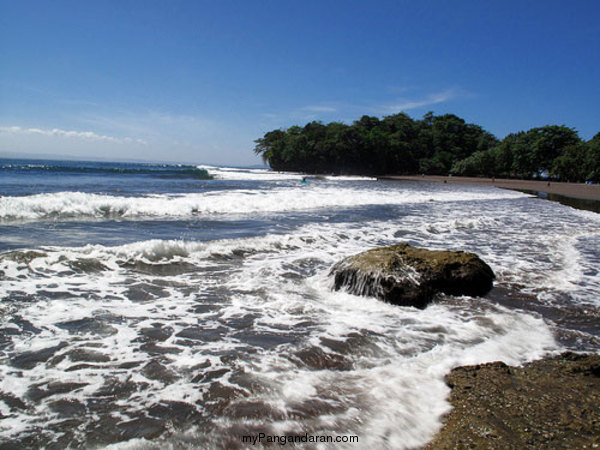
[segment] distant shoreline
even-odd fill
[[[596,184],[571,183],[550,181],[532,180],[500,179],[471,177],[441,176],[424,175],[426,176],[411,175],[403,176],[389,175],[378,178],[385,180],[418,181],[440,182],[450,184],[466,184],[497,187],[498,188],[515,190],[525,192],[532,193],[549,200],[557,201],[579,208],[600,212],[600,185]],[[569,201],[569,199],[574,199],[574,201]]]

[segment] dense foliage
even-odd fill
[[[313,121],[303,127],[293,126],[285,130],[279,129],[268,132],[256,142],[255,152],[275,170],[311,173],[358,174],[452,174],[468,176],[489,176],[531,178],[543,173],[565,180],[575,181],[598,180],[600,176],[600,133],[588,142],[583,142],[573,129],[563,126],[546,126],[508,135],[501,141],[478,125],[467,123],[461,118],[451,114],[436,116],[429,112],[420,120],[415,120],[403,113],[382,118],[364,116],[350,125],[339,122],[325,124]]]
[[[450,172],[457,175],[474,176],[493,176],[513,178],[528,178],[542,174],[564,181],[600,181],[600,133],[587,142],[582,141],[573,129],[563,126],[554,125],[530,129],[529,131],[510,134],[503,139],[499,144],[484,151],[475,152],[471,156],[455,163]]]

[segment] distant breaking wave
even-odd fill
[[[133,175],[147,175],[162,178],[178,178],[213,179],[206,169],[189,165],[126,165],[120,166],[110,165],[84,165],[86,164],[74,165],[44,164],[40,163],[27,163],[25,164],[6,164],[0,166],[0,173],[6,171],[30,173],[57,174],[67,173],[72,174],[99,175],[103,174],[112,175],[124,174]]]

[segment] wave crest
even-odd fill
[[[131,197],[79,192],[65,192],[38,194],[28,196],[0,198],[0,221],[25,220],[87,218],[176,218],[203,215],[268,213],[315,210],[325,208],[345,208],[387,204],[394,205],[434,201],[441,202],[453,202],[475,200],[488,200],[523,197],[527,194],[509,191],[493,190],[486,192],[403,192],[391,193],[385,190],[363,190],[330,186],[319,186],[315,187],[291,187],[274,189],[269,191],[233,190],[183,194],[160,194],[137,197]]]

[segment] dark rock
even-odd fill
[[[193,264],[180,261],[175,261],[168,263],[157,263],[159,262],[150,263],[139,261],[133,262],[123,262],[119,263],[120,266],[127,269],[144,274],[163,276],[173,276],[191,272],[197,270],[197,266],[193,265]]]
[[[287,409],[288,419],[309,421],[322,416],[343,414],[346,410],[343,403],[336,401],[317,399],[319,398],[310,398],[300,402],[292,402],[288,404]]]
[[[99,366],[96,364],[83,363],[79,364],[76,364],[65,369],[65,372],[71,372],[80,370],[91,369],[97,369]]]
[[[218,369],[210,371],[204,372],[193,377],[191,381],[194,383],[205,382],[211,381],[231,371],[228,369],[224,368],[222,369]]]
[[[387,247],[377,248],[346,258],[333,266],[330,273],[334,278],[334,290],[346,289],[350,293],[357,295],[372,296],[396,305],[424,308],[438,292],[453,295],[483,296],[493,287],[494,274],[490,267],[475,254],[461,251],[437,251],[418,248],[403,243]]]
[[[164,401],[150,407],[148,410],[148,415],[164,420],[169,420],[175,426],[182,426],[187,423],[197,420],[201,420],[202,416],[201,412],[193,405],[184,402],[170,401]]]
[[[67,265],[76,272],[95,273],[105,271],[110,269],[100,261],[93,258],[81,258],[83,259],[71,260],[67,261]]]
[[[365,334],[361,333],[353,332],[348,334],[340,339],[334,339],[323,337],[319,339],[321,344],[336,353],[343,355],[348,355],[351,357],[358,355],[370,355],[372,356],[378,354],[378,347],[372,338],[373,335],[369,333]]]
[[[203,394],[203,400],[198,403],[207,410],[209,414],[217,414],[219,415],[223,413],[223,409],[237,399],[248,395],[242,390],[229,385],[225,385],[217,381],[212,383],[208,389]]]
[[[62,417],[80,417],[86,415],[86,408],[83,404],[76,400],[69,400],[62,399],[53,402],[49,404],[50,409]]]
[[[69,357],[71,361],[76,362],[86,362],[97,363],[108,362],[112,359],[108,355],[92,350],[84,348],[76,348],[65,353],[64,355]]]
[[[81,319],[56,323],[55,326],[68,331],[73,334],[83,334],[90,333],[102,336],[109,336],[118,333],[117,329],[95,318],[85,318]]]
[[[159,436],[166,430],[166,426],[163,420],[147,417],[141,417],[131,420],[118,423],[117,426],[121,439],[126,440],[137,438],[153,439]]]
[[[272,406],[265,402],[258,400],[246,400],[244,399],[233,403],[225,408],[224,413],[227,417],[235,419],[246,419],[269,422],[282,421],[287,419],[286,413]]]
[[[11,393],[0,391],[0,400],[4,402],[10,409],[11,411],[18,410],[26,410],[27,406],[21,399],[15,396]]]
[[[351,361],[345,359],[343,356],[336,353],[326,353],[320,348],[315,346],[300,350],[290,355],[289,359],[313,370],[326,370],[345,371],[353,369]]]
[[[117,367],[121,369],[130,369],[138,366],[141,364],[140,361],[128,361],[118,365]]]
[[[43,399],[49,397],[53,395],[67,393],[74,391],[87,385],[87,383],[73,383],[53,382],[43,386],[33,386],[28,389],[26,393],[26,397],[34,402],[38,402]]]
[[[250,330],[246,330],[232,335],[237,339],[246,344],[250,344],[251,346],[260,347],[267,349],[275,347],[279,345],[289,343],[290,340],[288,336],[267,332],[254,332]]]
[[[109,378],[104,381],[104,384],[92,395],[98,398],[102,397],[117,398],[126,398],[133,394],[133,393],[140,392],[147,388],[150,384],[143,382],[135,382],[129,378],[124,381],[122,381],[117,378]],[[103,402],[104,405],[110,405],[110,402]],[[89,404],[90,409],[93,409],[93,405]]]
[[[157,298],[162,298],[168,295],[167,291],[157,286],[147,283],[138,283],[131,286],[125,293],[125,294],[130,301],[137,302],[145,302],[154,300]]]
[[[176,347],[164,346],[160,346],[152,342],[140,345],[140,350],[145,352],[152,356],[158,356],[168,354],[178,354],[182,352],[182,349]]]
[[[141,371],[142,374],[149,379],[156,380],[160,381],[166,384],[170,384],[178,378],[177,374],[163,365],[159,362],[155,360],[152,360],[143,367]]]
[[[176,334],[176,337],[183,338],[194,341],[216,341],[222,338],[222,334],[227,330],[223,327],[219,327],[218,329],[206,329],[199,327],[190,327],[182,330]]]
[[[159,324],[157,324],[152,327],[144,328],[140,330],[140,333],[143,337],[136,339],[144,342],[159,341],[163,342],[171,336],[174,330],[170,327],[163,327]]]
[[[14,367],[22,369],[31,369],[40,363],[46,362],[58,351],[66,346],[66,343],[62,342],[59,345],[42,349],[37,351],[24,352],[15,356],[10,360],[10,364]]]
[[[444,427],[425,448],[432,449],[480,448],[594,448],[600,445],[600,355],[594,354],[586,355],[567,353],[559,356],[544,359],[530,363],[522,367],[510,367],[500,362],[455,368],[446,378],[446,382],[452,389],[450,399],[453,409],[445,419]]]

